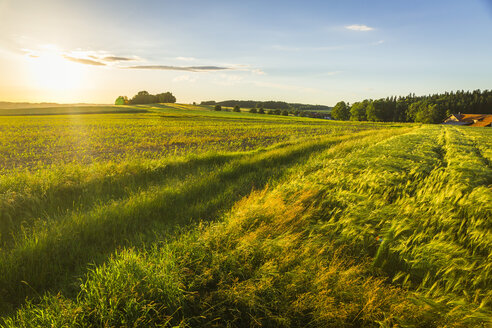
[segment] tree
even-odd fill
[[[169,92],[165,92],[165,93],[158,94],[156,95],[158,103],[174,103],[176,102],[176,98]]]
[[[147,91],[141,91],[136,94],[130,101],[131,104],[145,104],[156,103],[157,101],[157,97],[148,93]]]
[[[415,122],[425,123],[429,124],[430,123],[440,123],[444,118],[445,112],[441,111],[437,105],[438,104],[430,104],[427,100],[422,102],[414,103],[410,107]]]
[[[395,97],[393,96],[376,100],[365,100],[361,102],[353,104],[350,110],[351,115],[350,120],[364,120],[379,121],[410,122],[414,121],[423,122],[431,122],[438,123],[451,114],[455,114],[459,112],[466,113],[487,114],[492,113],[492,90],[483,90],[466,91],[460,90],[455,92],[446,92],[442,94],[437,94],[422,96],[416,96],[414,92],[406,96]],[[336,109],[334,113],[336,117]]]
[[[283,110],[282,113],[283,116],[288,116],[289,114],[289,112],[287,110]]]
[[[233,111],[236,112],[241,112],[240,108],[237,104],[235,107],[234,105]]]
[[[134,104],[140,104],[163,103],[174,103],[176,102],[176,98],[169,92],[162,93],[155,95],[153,95],[146,91],[140,91],[128,101],[127,99],[127,103]]]
[[[221,105],[216,105],[214,108],[215,111],[221,111],[222,109]]]
[[[366,100],[362,102],[357,102],[353,104],[352,105],[350,111],[350,120],[355,121],[365,121],[366,119],[366,106],[368,105],[368,101]]]
[[[376,100],[372,102],[366,107],[366,117],[368,121],[374,121],[376,122],[383,121],[384,109],[384,102],[380,100]]]
[[[259,107],[258,113],[261,114],[265,114],[265,112],[262,106],[260,109]]]
[[[249,112],[252,113],[257,113],[257,109],[254,107],[250,109]]]
[[[339,101],[332,110],[331,115],[334,119],[339,120],[349,120],[350,116],[350,111],[349,106],[343,101]]]
[[[129,103],[128,98],[125,96],[119,96],[115,101],[115,105],[125,105]]]

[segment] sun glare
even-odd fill
[[[43,53],[39,55],[31,55],[28,57],[30,78],[35,85],[40,88],[52,91],[58,91],[71,90],[79,88],[83,85],[84,79],[85,67],[82,65],[68,61],[61,54],[53,53]]]

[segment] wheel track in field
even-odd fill
[[[481,154],[477,153],[477,148],[475,142],[468,142],[464,145],[459,143],[455,145],[454,137],[453,132],[466,139],[466,135],[460,130],[455,127],[442,127],[443,130],[437,140],[439,147],[436,152],[441,155],[443,166],[436,166],[434,170],[428,175],[413,196],[408,200],[416,204],[434,203],[433,207],[435,210],[425,213],[423,220],[419,222],[415,220],[419,218],[418,211],[414,213],[410,216],[413,227],[411,230],[420,231],[434,231],[436,236],[428,235],[425,240],[419,242],[430,243],[440,234],[444,233],[447,242],[449,247],[455,245],[469,253],[470,258],[475,256],[474,251],[476,244],[465,238],[467,234],[461,231],[463,227],[468,226],[468,217],[460,218],[465,221],[460,225],[450,225],[450,221],[442,222],[443,216],[446,217],[446,212],[440,208],[452,208],[454,212],[466,212],[466,206],[454,199],[452,194],[448,195],[448,192],[454,191],[456,187],[455,184],[461,181],[456,181],[455,174],[456,170],[463,170],[455,161],[451,161],[453,155],[458,147],[473,147],[470,153],[480,158],[481,162],[490,169],[486,162]],[[429,279],[429,281],[434,281],[438,275],[443,281],[444,286],[449,283],[444,277],[448,267],[433,267],[431,271],[431,276],[437,276]],[[475,181],[465,181],[462,186],[470,186],[471,190],[482,187],[484,183],[475,184]],[[456,214],[455,220],[459,218],[465,214]],[[407,260],[412,261],[412,255]],[[464,187],[457,187],[465,191]],[[411,235],[413,231],[407,232]]]
[[[470,143],[473,147],[474,152],[489,169],[492,169],[492,164],[490,160],[486,157],[483,154],[477,142],[474,137],[467,133],[462,129],[457,129],[459,128],[454,127],[454,130],[463,137],[461,138],[466,138]]]

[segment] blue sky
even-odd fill
[[[352,102],[366,98],[377,98],[411,93],[424,94],[462,89],[492,89],[492,0],[444,1],[202,1],[122,1],[0,0],[0,72],[0,100],[110,103],[119,95],[132,95],[142,89],[151,92],[172,91],[180,102],[235,99],[275,100],[332,105],[341,100]]]

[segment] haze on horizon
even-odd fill
[[[112,103],[118,95],[132,95],[143,89],[152,93],[171,91],[180,102],[234,99],[275,100],[332,105],[341,100],[352,102],[366,98],[378,98],[392,95],[425,94],[456,90],[490,89],[492,85],[492,64],[490,58],[492,51],[492,5],[490,0],[448,1],[314,1],[246,1],[123,1],[0,0],[0,101]]]

